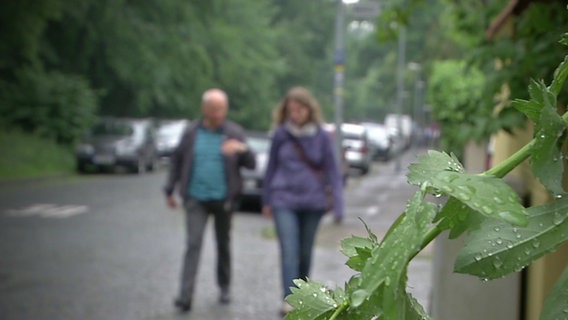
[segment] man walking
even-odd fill
[[[164,188],[167,203],[170,208],[176,208],[178,204],[173,194],[177,185],[186,213],[186,221],[187,241],[181,276],[180,292],[174,303],[181,312],[190,312],[204,232],[209,215],[213,215],[217,250],[217,281],[220,289],[219,302],[225,304],[230,302],[231,259],[230,242],[231,216],[238,196],[241,190],[242,180],[240,174],[240,167],[254,168],[256,164],[253,152],[247,147],[243,129],[237,124],[226,119],[229,105],[226,93],[215,87],[204,92],[201,105],[202,118],[190,125],[184,133],[179,145],[172,156],[168,177]]]

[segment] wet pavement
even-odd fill
[[[192,312],[185,314],[178,314],[172,304],[178,288],[182,255],[184,248],[183,210],[172,211],[166,207],[160,188],[165,180],[165,170],[142,175],[110,174],[76,176],[0,184],[0,320],[76,320],[153,320],[186,319],[213,320],[265,320],[280,319],[278,312],[282,299],[281,294],[278,249],[271,221],[263,218],[259,213],[241,212],[235,214],[232,234],[233,261],[232,304],[219,305],[215,274],[215,253],[211,220],[206,231]],[[328,215],[321,224],[315,249],[311,278],[332,288],[343,285],[355,273],[345,265],[347,259],[340,251],[340,241],[352,235],[367,236],[362,219],[380,239],[404,209],[415,188],[406,183],[406,169],[424,149],[410,149],[398,160],[375,163],[369,174],[361,176],[354,171],[345,193],[346,217],[342,224],[336,225]],[[429,304],[431,287],[432,249],[426,248],[409,266],[409,290],[426,309]]]

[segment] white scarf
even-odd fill
[[[285,122],[285,127],[288,132],[290,132],[293,136],[298,137],[312,136],[316,134],[317,132],[317,125],[313,123],[309,123],[304,125],[300,127],[290,121],[286,121],[288,122]]]

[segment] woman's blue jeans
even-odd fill
[[[317,230],[321,219],[325,212],[323,211],[295,210],[279,208],[273,209],[273,215],[280,246],[281,272],[284,298],[291,293],[290,287],[294,287],[293,279],[302,279],[306,280],[309,275],[314,241]]]

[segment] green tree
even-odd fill
[[[482,107],[482,94],[485,83],[485,76],[480,70],[473,67],[467,68],[465,61],[446,60],[435,63],[428,84],[428,100],[432,106],[432,111],[437,122],[445,124],[442,130],[442,149],[461,157],[462,148],[469,140],[480,140],[486,137],[486,132],[492,118],[492,109]]]
[[[47,133],[43,128],[60,127],[38,122],[38,117],[29,117],[48,105],[60,111],[71,107],[60,104],[83,96],[86,100],[71,108],[86,108],[78,113],[86,116],[85,120],[92,119],[95,114],[122,116],[199,117],[200,95],[207,87],[220,86],[230,94],[233,111],[230,115],[251,128],[266,128],[271,119],[254,116],[260,112],[268,115],[278,95],[276,79],[285,72],[276,49],[277,33],[271,24],[275,9],[269,0],[242,3],[219,1],[180,2],[175,0],[139,2],[95,0],[75,1],[44,1],[40,7],[29,1],[9,2],[3,11],[0,53],[1,92],[3,96],[0,114],[7,115],[17,109],[19,116],[4,117],[2,121],[7,125],[19,126],[31,131]],[[83,90],[82,94],[50,89],[50,85],[61,84],[65,77],[72,83],[80,82],[74,90]],[[66,121],[88,125],[88,121]],[[30,93],[44,93],[33,98]],[[49,133],[51,137],[66,133]],[[32,81],[36,90],[29,91]],[[26,103],[21,103],[22,97],[27,97]],[[52,102],[41,104],[44,98]],[[98,97],[94,107],[89,105]],[[52,76],[58,79],[47,80]]]
[[[432,63],[438,59],[458,58],[462,52],[460,44],[455,42],[447,33],[448,27],[440,17],[444,17],[446,8],[442,1],[435,1],[425,4],[419,1],[404,1],[395,0],[381,3],[381,12],[378,18],[373,21],[376,30],[362,37],[358,32],[347,32],[346,49],[348,60],[346,67],[346,119],[363,120],[367,118],[376,121],[382,121],[385,114],[395,112],[397,88],[397,61],[399,56],[397,39],[398,30],[395,26],[406,25],[405,58],[406,63],[417,63],[421,69],[417,71],[410,70],[406,65],[403,72],[403,83],[405,91],[405,98],[402,108],[404,113],[413,114],[413,92],[417,78],[427,80],[431,74]],[[408,13],[409,8],[414,8],[412,16]],[[393,19],[398,23],[393,25]]]
[[[90,122],[97,107],[97,96],[91,88],[86,78],[78,75],[70,75],[65,72],[45,70],[42,59],[45,46],[44,33],[49,24],[59,19],[63,13],[63,1],[55,0],[37,2],[24,0],[3,2],[3,9],[0,15],[0,101],[0,126],[5,127],[18,127],[30,132],[51,138],[62,143],[72,143]]]

